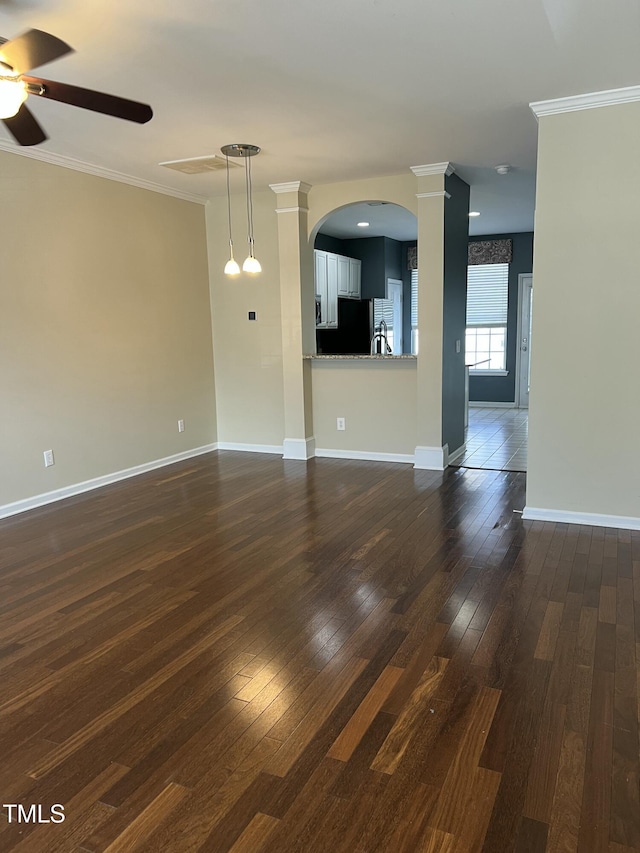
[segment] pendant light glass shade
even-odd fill
[[[262,271],[261,265],[255,256],[254,246],[253,223],[251,162],[250,158],[259,153],[260,148],[254,145],[242,144],[225,145],[221,149],[227,159],[227,189],[229,224],[230,259],[225,266],[225,273],[229,275],[236,275],[241,271],[233,256],[233,249],[231,235],[231,216],[228,156],[245,158],[245,177],[247,218],[249,253],[242,266],[243,271],[252,274],[256,274]]]
[[[245,260],[242,267],[243,271],[254,274],[256,273],[260,273],[262,270],[261,266],[258,260],[254,256],[249,255]]]

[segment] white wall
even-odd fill
[[[534,262],[534,282],[527,508],[528,517],[569,517],[579,521],[582,513],[618,517],[600,521],[628,526],[640,525],[640,457],[637,452],[640,417],[640,383],[638,367],[640,300],[638,249],[638,201],[640,197],[640,161],[637,143],[640,136],[640,103],[633,103],[547,116],[540,118]]]

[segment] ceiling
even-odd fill
[[[320,229],[320,233],[341,239],[377,237],[384,236],[401,241],[417,240],[417,217],[405,208],[395,204],[382,204],[378,202],[371,203],[356,203],[339,209],[331,213]],[[359,227],[358,222],[369,222],[368,227]]]
[[[471,206],[483,214],[471,222],[472,234],[532,229],[537,129],[528,102],[640,84],[640,0],[483,0],[295,0],[135,0],[0,0],[0,35],[10,38],[34,26],[68,41],[78,52],[37,70],[38,75],[151,103],[155,116],[143,127],[36,98],[29,105],[51,138],[40,149],[204,198],[225,193],[224,174],[184,175],[158,166],[158,162],[217,153],[223,143],[244,142],[260,145],[264,151],[253,162],[254,188],[297,179],[314,184],[405,172],[410,166],[450,160],[472,189]],[[514,171],[501,178],[493,169],[498,163],[511,163]],[[0,148],[16,150],[8,135],[0,127]]]

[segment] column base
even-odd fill
[[[444,471],[448,464],[448,445],[440,447],[416,446],[414,458],[414,468],[419,469]]]
[[[306,439],[291,439],[285,438],[283,444],[283,458],[287,459],[306,460],[315,457],[315,439],[313,436]]]

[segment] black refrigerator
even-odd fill
[[[338,329],[316,330],[317,346],[317,354],[369,354],[372,334],[372,305],[371,300],[355,300],[343,298],[338,298]]]

